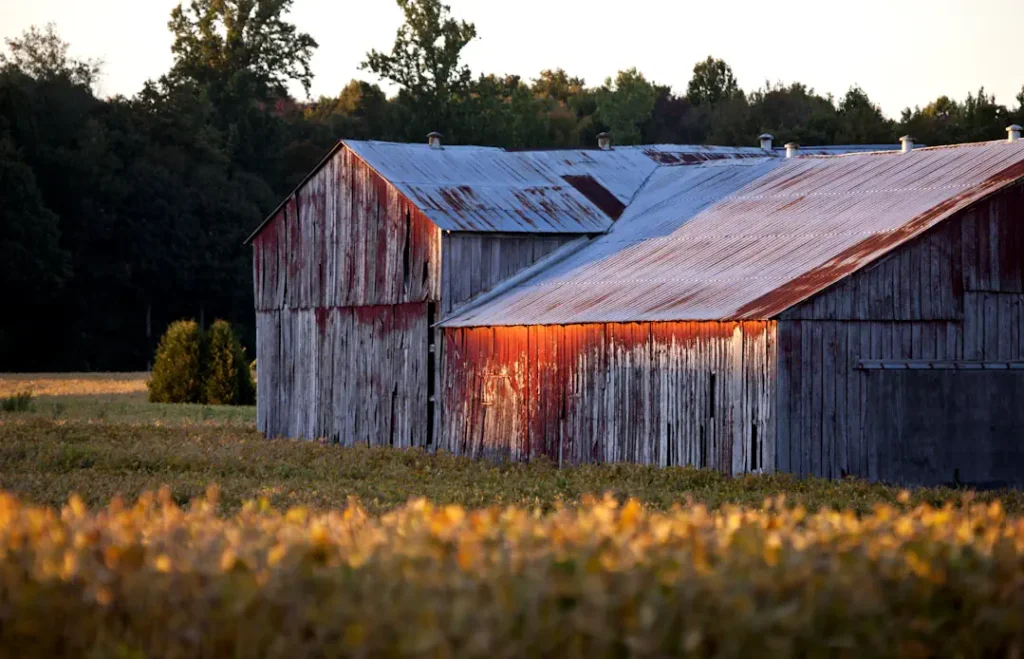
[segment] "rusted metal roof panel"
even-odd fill
[[[899,151],[902,147],[898,144],[877,144],[843,145],[801,146],[798,152],[800,156],[815,155],[841,155],[853,153],[886,152],[884,151]],[[775,155],[782,157],[785,155],[785,146],[776,146],[773,149]],[[924,145],[918,145],[914,148],[923,148]]]
[[[1024,143],[988,143],[919,149],[907,154],[896,152],[713,162],[685,167],[659,169],[610,231],[570,257],[480,305],[467,307],[443,323],[447,326],[463,326],[681,320],[766,319],[815,294],[971,204],[1024,178]]]
[[[701,163],[712,160],[766,156],[762,149],[680,145],[621,146],[608,150],[577,150],[507,151],[490,147],[446,146],[440,150],[422,144],[346,141],[347,146],[417,205],[442,229],[453,231],[481,231],[551,233],[600,233],[606,231],[658,166]]]
[[[601,233],[611,225],[613,219],[549,168],[528,154],[512,153],[495,148],[447,146],[438,150],[427,145],[352,141],[344,143],[356,154],[420,208],[441,229],[452,231],[528,232],[535,233]]]

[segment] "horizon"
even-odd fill
[[[599,34],[608,23],[599,10],[581,14],[571,6],[524,0],[513,15],[480,0],[448,0],[454,16],[476,24],[479,36],[466,48],[464,60],[475,74],[518,75],[529,82],[545,69],[562,68],[594,88],[619,71],[635,66],[647,79],[683,95],[695,63],[709,55],[726,60],[746,93],[774,83],[802,83],[821,95],[839,98],[853,85],[862,88],[890,119],[898,120],[904,108],[923,107],[944,94],[958,101],[981,88],[1011,109],[1024,85],[1024,74],[1015,72],[1006,46],[1016,38],[1010,0],[983,0],[973,5],[962,0],[885,2],[870,0],[855,15],[802,0],[778,2],[776,12],[790,17],[785,30],[773,29],[769,48],[762,43],[765,26],[753,21],[735,22],[724,39],[711,30],[694,32],[675,44],[672,40],[673,25],[686,20],[704,25],[719,25],[737,15],[753,15],[764,7],[748,0],[732,6],[693,6],[686,8],[654,0],[638,0],[628,16],[616,17],[614,35],[624,46],[614,49],[587,35]],[[31,26],[54,22],[61,37],[70,43],[72,56],[99,59],[104,64],[96,92],[103,97],[136,95],[146,80],[158,78],[171,67],[169,16],[179,0],[158,0],[145,5],[129,0],[102,0],[86,5],[68,0],[16,0],[0,8],[4,39],[16,37]],[[310,97],[335,97],[352,78],[375,83],[392,96],[398,89],[359,67],[369,49],[389,50],[402,19],[400,8],[389,0],[368,6],[347,0],[331,4],[322,0],[296,0],[289,19],[320,43],[312,62],[314,77]],[[852,47],[823,49],[808,58],[808,38],[819,24],[833,25],[832,43],[841,40]],[[332,26],[355,15],[360,29],[337,34]],[[97,20],[127,13],[133,15],[134,30],[122,30],[121,21]],[[292,84],[289,90],[298,101],[306,100],[300,85]],[[528,44],[543,43],[548,47],[522,49],[522,40],[532,31]],[[957,48],[934,36],[957,34]],[[656,25],[645,24],[655,10],[662,14]],[[873,44],[864,34],[882,37]],[[547,21],[538,21],[542,7]]]

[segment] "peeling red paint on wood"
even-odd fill
[[[774,322],[621,323],[556,326],[454,328],[445,330],[443,448],[468,456],[544,457],[563,464],[611,461],[629,461],[653,464],[695,464],[737,473],[750,468],[751,427],[758,428],[759,456],[764,454],[763,442],[773,434],[774,364]],[[761,462],[758,469],[774,466]]]
[[[439,300],[441,231],[414,206],[357,157],[343,147],[306,184],[253,240],[256,310],[283,308],[304,309],[320,307],[392,304]]]

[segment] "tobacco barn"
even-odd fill
[[[734,473],[777,470],[835,478],[845,474],[902,483],[1024,483],[1024,413],[1016,403],[1024,392],[1024,283],[1021,264],[1024,245],[1024,144],[1014,126],[1006,141],[929,148],[797,150],[690,147],[638,147],[520,153],[470,147],[342,143],[254,236],[260,390],[258,427],[268,434],[446,449],[459,454],[525,459],[543,456],[560,463],[626,460],[663,465],[692,464]]]
[[[357,442],[398,446],[433,446],[441,420],[438,401],[441,347],[435,323],[454,308],[549,254],[607,231],[649,175],[664,162],[693,162],[721,158],[764,157],[762,148],[652,147],[518,153],[483,147],[442,146],[438,134],[422,145],[341,141],[249,238],[254,250],[254,280],[259,378],[257,428],[271,436],[331,438],[347,446]]]

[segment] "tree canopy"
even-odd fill
[[[238,329],[243,345],[253,346],[251,255],[242,240],[341,138],[421,142],[430,130],[443,130],[446,142],[520,148],[595,147],[597,133],[610,130],[615,144],[658,143],[756,145],[762,132],[806,145],[845,143],[892,143],[905,132],[928,145],[1004,138],[1007,124],[1024,122],[1024,88],[1008,107],[982,88],[960,97],[946,95],[906,111],[896,120],[886,117],[864,89],[853,84],[838,100],[798,82],[768,82],[745,91],[727,63],[712,56],[697,62],[682,94],[630,67],[595,85],[559,67],[550,67],[529,78],[504,72],[473,72],[464,60],[465,49],[477,35],[474,24],[457,18],[438,0],[396,0],[405,16],[389,52],[369,51],[362,66],[372,79],[352,81],[333,95],[309,99],[315,40],[288,20],[293,0],[191,0],[173,9],[168,24],[173,37],[173,67],[130,97],[98,98],[95,92],[101,63],[73,57],[53,24],[29,29],[0,52],[0,272],[5,292],[5,322],[0,324],[0,370],[132,370],[147,367],[160,335],[176,318],[225,319]]]

